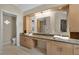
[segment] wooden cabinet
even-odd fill
[[[56,43],[52,41],[48,41],[47,44],[47,54],[50,55],[55,55],[59,54],[60,56],[60,47],[54,44]]]
[[[27,37],[26,38],[26,46],[29,48],[34,48],[35,44],[33,40],[31,39],[33,38]]]
[[[65,55],[73,55],[73,45],[71,44],[65,43],[61,43],[62,47],[62,52],[61,50],[62,53],[60,54]]]
[[[28,32],[31,32],[31,22],[32,22],[30,18],[30,16],[24,16],[23,19],[23,31],[26,32],[24,31]]]
[[[79,45],[74,45],[74,55],[79,55]]]
[[[69,25],[70,29],[69,27],[70,33],[70,37],[72,38],[79,39],[79,25],[78,27],[79,23],[79,4],[70,4],[69,7]]]
[[[47,46],[47,54],[50,55],[69,55],[73,54],[73,45],[60,42],[50,41],[48,41]]]
[[[79,22],[79,4],[73,4],[69,5],[69,17],[70,25],[69,23],[70,27],[70,32],[79,32],[79,26],[78,28]]]
[[[25,36],[24,34],[22,35],[20,35],[20,42],[21,46],[28,47],[26,48],[31,48],[40,47],[40,48],[44,47],[45,48],[40,50],[43,50],[41,51],[48,55],[79,55],[79,45],[71,44],[68,43],[55,41],[45,40],[39,39],[42,41],[44,41],[41,43],[40,44],[39,42],[40,46],[38,46],[38,42],[37,44],[38,39],[37,38],[33,38],[29,36]],[[46,44],[41,44],[44,42],[44,43]],[[41,46],[41,45],[45,45],[43,46]]]
[[[21,35],[20,38],[20,42],[21,46],[23,46],[29,48],[34,48],[35,46],[35,44],[33,40],[32,39],[32,38]]]
[[[26,39],[24,36],[20,36],[20,45],[25,46],[26,46],[26,41],[25,43]]]
[[[25,33],[26,29],[26,16],[24,16],[23,19],[23,30]]]

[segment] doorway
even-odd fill
[[[3,43],[2,41],[3,45],[11,43],[14,44],[16,44],[16,40],[17,42],[16,37],[16,20],[17,16],[6,12],[3,12]]]

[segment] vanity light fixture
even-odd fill
[[[10,22],[11,21],[8,20],[4,21],[4,23],[8,25]]]
[[[37,17],[41,17],[45,15],[47,15],[51,13],[51,9],[49,9],[47,10],[35,13],[36,18]]]

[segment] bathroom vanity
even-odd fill
[[[56,37],[50,36],[36,35],[30,35],[32,36],[21,34],[20,44],[25,47],[28,48],[33,49],[31,48],[35,48],[39,45],[38,44],[39,39],[42,43],[42,40],[44,44],[45,42],[45,47],[41,49],[45,50],[45,54],[50,55],[74,55],[79,54],[78,50],[79,52],[79,40],[73,39],[61,39]]]

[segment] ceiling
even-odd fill
[[[43,4],[15,4],[16,8],[17,7],[23,11],[27,11],[31,9],[39,6]]]
[[[67,5],[65,4],[12,4],[15,6],[21,10],[22,10],[24,15],[26,15],[37,12],[45,10],[52,8],[52,9],[58,7],[62,7],[63,5]]]

